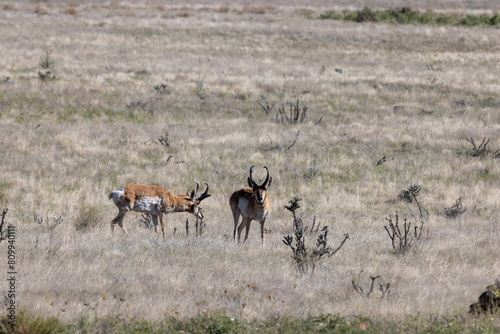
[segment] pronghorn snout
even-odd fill
[[[266,196],[265,192],[261,191],[257,191],[255,194],[255,198],[258,203],[258,204],[262,204],[264,201],[266,197]]]
[[[199,207],[198,207],[193,211],[195,212],[193,212],[195,216],[199,219],[203,219],[204,218],[202,212],[201,208]]]

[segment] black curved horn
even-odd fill
[[[263,169],[264,167],[267,171],[267,175],[266,178],[264,182],[261,186],[262,187],[266,188],[268,185],[268,183],[270,179],[270,174],[269,170],[267,166],[263,166]]]
[[[196,190],[192,190],[190,196],[188,195],[192,201],[193,200],[196,198],[196,197],[198,193],[199,188],[199,184],[197,183],[196,182],[197,188],[196,186]]]
[[[252,166],[250,169],[249,173],[248,182],[250,187],[253,188],[257,187],[258,185],[253,181],[252,176],[253,168],[254,170],[255,166]]]
[[[208,182],[207,184],[205,181],[206,187],[206,189],[204,193],[199,196],[198,200],[201,201],[211,196],[211,194],[208,194],[209,188]]]

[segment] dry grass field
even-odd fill
[[[339,314],[363,329],[373,323],[400,324],[390,330],[420,331],[429,325],[461,323],[462,328],[481,331],[467,309],[487,286],[500,277],[500,96],[500,32],[499,28],[361,23],[318,19],[325,10],[362,9],[366,1],[317,2],[314,6],[303,0],[258,3],[247,1],[207,3],[196,1],[173,3],[96,1],[68,2],[0,1],[0,208],[10,209],[5,219],[16,227],[16,306],[34,316],[55,317],[63,323],[85,323],[89,332],[106,331],[97,325],[102,318],[122,322],[142,320],[158,322],[168,318],[185,319],[223,315],[249,322]],[[131,238],[118,229],[112,238],[109,224],[118,211],[107,194],[128,183],[160,185],[179,195],[193,189],[197,183],[209,182],[211,197],[202,203],[206,229],[196,237],[194,216],[183,213],[167,215],[167,239],[156,236],[140,221],[141,215],[134,212],[124,220]],[[266,244],[261,247],[259,224],[253,221],[248,242],[238,245],[233,242],[233,221],[228,202],[231,192],[245,186],[250,166],[255,165],[254,179],[263,180],[267,164],[274,179],[268,193],[274,208],[266,226]],[[313,274],[300,276],[283,237],[293,234],[293,216],[284,207],[294,195],[303,198],[298,213],[309,227],[315,218],[329,228],[329,245],[337,247],[346,232],[351,237],[333,257],[323,257]],[[417,199],[424,210],[424,236],[404,255],[394,251],[384,225],[397,213],[415,226],[418,207],[398,200],[398,193],[417,182],[423,186]],[[496,1],[418,1],[414,9],[488,14],[500,9]],[[308,108],[304,123],[286,124],[276,123],[277,108],[298,102]],[[364,297],[353,288],[353,280],[368,290],[371,276],[381,275],[370,298]],[[460,197],[467,210],[451,219],[445,213]],[[372,6],[383,9],[398,6],[401,1],[378,0]],[[486,151],[474,155],[471,137],[478,146],[484,138],[489,139]],[[7,267],[7,242],[0,243],[1,268]],[[306,234],[307,246],[314,249],[317,233]],[[389,294],[381,298],[378,283],[390,284]],[[8,290],[6,270],[2,271],[0,291]],[[500,329],[499,317],[490,317],[490,330]],[[275,106],[267,115],[257,102]],[[169,147],[157,141],[168,133]],[[41,225],[34,220],[34,214],[45,219]],[[53,75],[41,79],[46,72],[45,64]],[[186,236],[186,218],[191,226]],[[404,328],[410,322],[418,327]]]

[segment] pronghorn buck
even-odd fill
[[[199,193],[199,184],[197,183],[196,190],[184,195],[175,195],[166,189],[159,186],[141,185],[127,185],[114,191],[109,195],[109,199],[113,199],[114,203],[119,209],[118,215],[112,220],[111,225],[112,235],[117,223],[128,236],[127,230],[123,226],[123,219],[132,211],[140,212],[152,215],[152,219],[156,233],[158,233],[158,217],[159,215],[163,237],[165,239],[165,228],[164,215],[174,212],[187,212],[191,213],[201,220],[203,217],[199,203],[212,195],[208,193],[209,187],[206,182],[206,189],[204,193]]]
[[[246,232],[244,242],[248,239],[250,224],[252,220],[260,221],[262,243],[264,243],[264,231],[266,220],[271,210],[271,203],[267,194],[267,188],[271,185],[272,179],[269,175],[269,170],[267,166],[262,167],[267,170],[267,175],[265,181],[259,186],[252,178],[252,173],[255,166],[251,166],[249,174],[248,181],[250,188],[243,188],[236,191],[230,196],[229,203],[233,214],[234,222],[234,228],[233,237],[236,241],[236,230],[238,230],[238,242],[240,242],[241,234],[243,228],[246,228]],[[241,223],[238,228],[239,216],[243,216]]]

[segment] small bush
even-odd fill
[[[358,15],[358,13],[357,12],[347,11],[343,11],[343,19],[346,21],[354,21],[356,22]]]
[[[344,18],[343,14],[332,10],[331,10],[319,15],[321,16],[318,17],[321,19],[326,19],[341,20]]]
[[[467,211],[466,207],[462,207],[462,200],[460,196],[453,205],[444,209],[444,213],[446,217],[452,219],[457,217]]]
[[[354,21],[359,22],[376,22],[377,20],[376,16],[377,12],[375,11],[373,11],[367,7],[366,7],[362,10],[357,12],[356,20]]]
[[[292,124],[303,123],[305,119],[308,110],[307,106],[303,106],[301,110],[298,98],[296,104],[288,103],[290,107],[289,115],[288,115],[284,104],[278,108],[276,115],[276,122],[282,124]]]
[[[374,276],[370,276],[371,282],[369,290],[363,289],[360,283],[360,277],[362,272],[363,274],[363,269],[358,276],[359,277],[352,279],[351,283],[354,289],[357,292],[363,297],[369,298],[373,292],[374,288],[375,282],[379,277],[380,279],[380,275]],[[384,298],[387,294],[388,297],[390,294],[390,282],[388,283],[378,283],[380,292],[381,290],[381,294],[380,298]]]
[[[51,69],[53,70],[55,65],[55,61],[52,56],[52,51],[49,47],[45,47],[42,55],[39,60],[39,65],[42,69],[47,70]]]
[[[305,178],[312,180],[313,179],[317,176],[319,172],[317,164],[318,155],[316,154],[315,153],[312,160],[308,165],[308,167],[304,174]]]
[[[454,20],[454,19],[452,16],[444,14],[438,14],[436,18],[435,17],[435,22],[438,26],[451,25],[453,24]]]
[[[38,225],[44,227],[42,228],[49,231],[53,231],[57,226],[61,224],[64,220],[61,216],[57,217],[53,217],[52,221],[54,222],[50,223],[50,219],[48,215],[44,221],[44,216],[39,215],[35,212],[33,216],[34,216],[34,220]],[[46,222],[45,223],[45,224],[42,223]]]
[[[492,17],[490,18],[488,23],[490,24],[488,25],[500,25],[500,15],[498,13],[494,13]]]
[[[384,227],[389,237],[390,237],[393,249],[398,253],[404,254],[416,243],[422,240],[422,236],[424,223],[424,213],[421,205],[417,198],[422,188],[422,187],[418,182],[409,186],[398,194],[398,199],[409,204],[415,203],[419,211],[419,217],[417,218],[413,213],[411,209],[409,208],[410,213],[413,219],[413,224],[405,218],[402,227],[399,223],[399,215],[396,210],[394,221],[391,215],[387,218],[384,219],[389,223]],[[428,218],[428,212],[424,209],[427,214]],[[428,229],[427,231],[427,237],[428,235]]]
[[[349,238],[349,234],[345,234],[341,243],[335,250],[328,245],[328,227],[324,226],[317,238],[315,248],[306,247],[306,242],[305,235],[308,227],[304,228],[302,218],[297,216],[295,211],[300,208],[299,201],[303,200],[300,197],[296,196],[289,201],[289,205],[285,206],[286,209],[292,212],[293,218],[295,242],[293,244],[294,237],[289,235],[284,237],[283,242],[285,245],[289,246],[292,251],[292,259],[295,261],[297,269],[301,275],[309,274],[310,269],[313,274],[316,267],[320,262],[321,258],[326,255],[330,257],[337,253],[347,240]]]
[[[473,145],[471,154],[470,155],[474,157],[482,157],[488,155],[490,151],[490,148],[488,147],[489,141],[490,140],[485,137],[483,137],[482,142],[478,145],[476,145],[476,143],[472,137],[469,139],[468,137],[466,140]]]
[[[480,24],[480,19],[478,16],[472,15],[467,15],[459,21],[459,25],[471,26],[475,26]]]
[[[102,222],[102,218],[100,212],[100,208],[96,206],[90,205],[86,203],[86,196],[81,196],[78,202],[76,209],[76,215],[73,224],[76,230],[83,231],[95,228]]]
[[[417,242],[421,240],[423,229],[423,220],[420,221],[420,226],[412,226],[410,222],[405,219],[401,230],[399,223],[399,216],[396,211],[394,223],[391,214],[388,218],[384,218],[388,221],[388,226],[384,226],[392,242],[392,246],[394,250],[398,253],[404,254]]]

